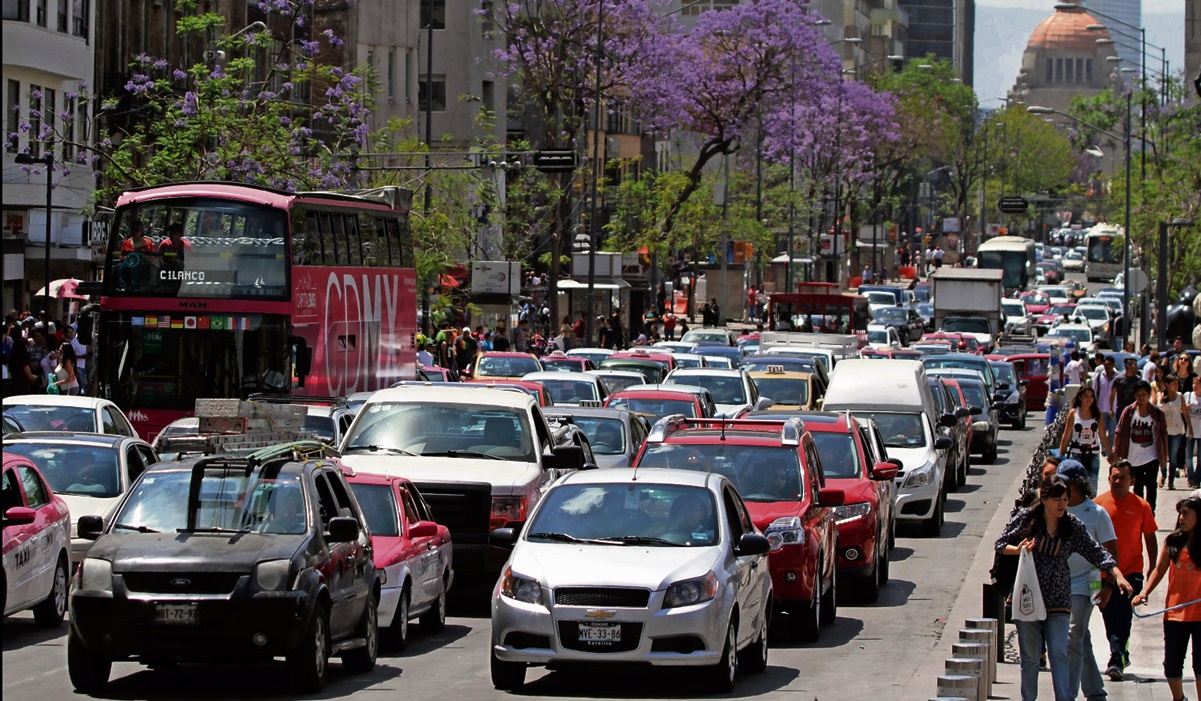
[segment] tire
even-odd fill
[[[707,688],[718,693],[730,693],[734,688],[738,665],[738,657],[736,647],[736,630],[734,620],[728,624],[725,644],[719,662],[706,670],[708,679]]]
[[[55,567],[51,591],[45,599],[32,608],[36,623],[43,627],[52,628],[60,626],[66,612],[69,589],[69,580],[68,567],[65,555],[60,555]]]
[[[379,640],[378,617],[378,604],[375,596],[370,596],[368,600],[356,634],[365,640],[365,646],[348,651],[342,658],[343,667],[353,673],[364,673],[369,672],[375,667],[378,653]]]
[[[815,586],[812,599],[809,603],[792,603],[789,613],[791,632],[798,641],[809,643],[815,642],[820,638],[821,630],[821,619],[820,612],[822,604],[822,598],[819,586]]]
[[[112,660],[87,648],[71,626],[68,634],[67,647],[67,662],[69,677],[75,690],[84,694],[95,695],[101,692],[107,685],[111,672]]]
[[[884,567],[887,560],[887,555],[880,538],[877,538],[876,553],[876,559],[870,575],[863,576],[857,584],[857,598],[863,603],[875,603],[879,598],[880,588],[883,582],[882,578],[885,574]]]
[[[993,443],[983,452],[982,457],[983,461],[987,464],[993,464],[996,462],[998,455],[998,448],[996,438],[994,438]]]
[[[501,661],[497,657],[494,650],[490,657],[490,674],[494,689],[502,691],[517,691],[525,685],[526,667],[525,663]]]
[[[836,565],[832,567],[829,590],[821,601],[820,614],[822,625],[832,625],[835,621],[837,617],[837,596],[838,592],[837,583],[837,569]]]
[[[879,579],[881,587],[885,586],[890,579],[890,569],[891,545],[883,553],[880,564],[878,566],[881,571]]]
[[[429,610],[420,617],[419,624],[422,632],[429,634],[441,632],[445,628],[446,610],[446,577],[442,578],[442,586],[436,599]]]
[[[758,674],[764,672],[768,665],[768,629],[769,625],[767,612],[770,611],[770,603],[765,609],[764,620],[757,637],[749,646],[739,653],[738,669],[749,674]]]
[[[1020,412],[1020,416],[1017,428],[1024,431],[1026,429],[1027,419],[1027,412],[1023,406]]]
[[[935,509],[931,516],[922,523],[922,534],[927,537],[937,538],[940,534],[943,521],[943,500],[939,497],[934,500],[935,504]]]
[[[328,613],[323,603],[317,603],[302,641],[299,646],[286,656],[288,671],[299,693],[316,693],[324,687],[328,673],[329,649]]]
[[[969,464],[970,459],[968,451],[966,449],[957,469],[960,475],[959,481],[960,487],[966,486],[966,482],[970,465]]]
[[[384,631],[384,636],[387,644],[397,650],[404,650],[407,645],[409,630],[409,616],[411,596],[409,586],[406,585],[403,590],[391,623]]]

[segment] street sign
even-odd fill
[[[998,208],[1000,212],[1008,214],[1021,214],[1027,212],[1029,205],[1028,201],[1022,197],[1015,196],[1011,197],[1004,197],[999,200],[998,204]]]
[[[570,150],[544,150],[533,153],[533,165],[538,171],[550,173],[569,172],[576,169],[578,165],[577,153]]]
[[[1130,278],[1128,286],[1132,294],[1140,294],[1146,290],[1149,285],[1150,281],[1148,274],[1142,269],[1132,267],[1130,270]]]

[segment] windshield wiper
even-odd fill
[[[683,547],[683,544],[674,542],[661,538],[646,536],[613,536],[606,537],[600,540],[617,542],[632,545],[646,544],[647,545],[664,545],[676,547]]]
[[[215,526],[210,527],[196,528],[184,528],[176,529],[176,533],[249,533],[250,529],[232,529]]]
[[[388,447],[371,444],[372,445],[351,446],[344,452],[359,451],[382,452],[392,454],[397,454],[416,457],[416,454],[402,449],[392,447]]]
[[[112,526],[113,530],[118,529],[135,531],[141,533],[159,533],[160,531],[149,528],[143,525],[136,526],[117,523]]]
[[[480,452],[460,450],[450,450],[438,452],[424,452],[419,455],[424,456],[447,457],[471,457],[486,458],[496,460],[507,460],[507,458]]]

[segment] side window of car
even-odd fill
[[[137,449],[142,457],[144,463],[147,467],[156,463],[160,460],[152,448],[144,445],[138,445]]]
[[[810,441],[805,444],[805,461],[808,468],[808,473],[807,478],[811,494],[816,498],[817,493],[824,485],[825,480],[819,454],[814,443]]]
[[[747,510],[740,496],[735,492],[731,492],[731,494],[738,516],[742,533],[751,533],[755,532],[755,528]]]
[[[408,489],[402,489],[401,492],[404,515],[407,523],[411,525],[421,520],[421,514],[411,494]]]
[[[2,488],[0,488],[0,507],[6,512],[10,508],[23,506],[22,498],[20,490],[17,484],[17,479],[13,470],[9,469],[4,471],[3,476]]]
[[[340,474],[335,472],[326,472],[325,474],[334,497],[337,503],[337,516],[344,517],[357,518],[356,514],[355,503],[350,496],[350,492],[344,483]]]
[[[131,485],[135,481],[140,474],[145,470],[146,466],[141,455],[134,445],[126,448],[126,454],[128,481]]]
[[[338,433],[339,437],[344,437],[349,431],[350,426],[353,421],[354,416],[350,414],[339,416],[338,421]]]
[[[330,519],[338,516],[338,503],[331,490],[325,473],[318,473],[314,478],[318,498],[320,522],[323,530],[327,530]]]
[[[49,496],[47,491],[36,471],[28,467],[22,466],[18,466],[17,471],[25,491],[28,508],[37,509],[49,503]]]
[[[417,508],[417,512],[420,520],[427,521],[435,521],[432,511],[425,499],[415,487],[409,486],[409,492]]]
[[[119,435],[118,424],[110,407],[106,407],[101,411],[102,429],[103,433],[113,435]]]
[[[727,487],[723,492],[724,507],[727,525],[731,536],[731,542],[736,546],[744,532],[740,517],[738,513],[738,499],[731,488]]]

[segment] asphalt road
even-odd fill
[[[817,644],[799,645],[783,639],[772,646],[768,671],[760,675],[741,678],[732,697],[757,696],[775,699],[899,699],[927,653],[934,647],[979,546],[987,523],[999,506],[1010,508],[1016,483],[1040,437],[1041,416],[1030,415],[1030,428],[1022,432],[1004,429],[997,464],[972,467],[967,485],[948,498],[946,522],[940,539],[927,539],[902,529],[892,556],[892,578],[875,605],[841,605],[836,624],[826,628]],[[488,668],[489,622],[485,588],[456,591],[459,601],[443,633],[427,637],[414,629],[407,651],[383,650],[374,672],[359,676],[344,673],[338,664],[332,665],[330,682],[320,698],[389,698],[402,694],[409,698],[472,701],[505,697],[491,687]],[[152,671],[135,663],[116,663],[105,698],[168,700],[180,699],[291,698],[282,662],[266,666],[191,666]],[[26,612],[3,621],[3,697],[8,701],[56,701],[76,698],[66,673],[66,625],[51,632],[38,628]],[[567,671],[530,670],[523,695],[534,698],[680,699],[707,695],[707,690],[688,671],[590,669]]]

